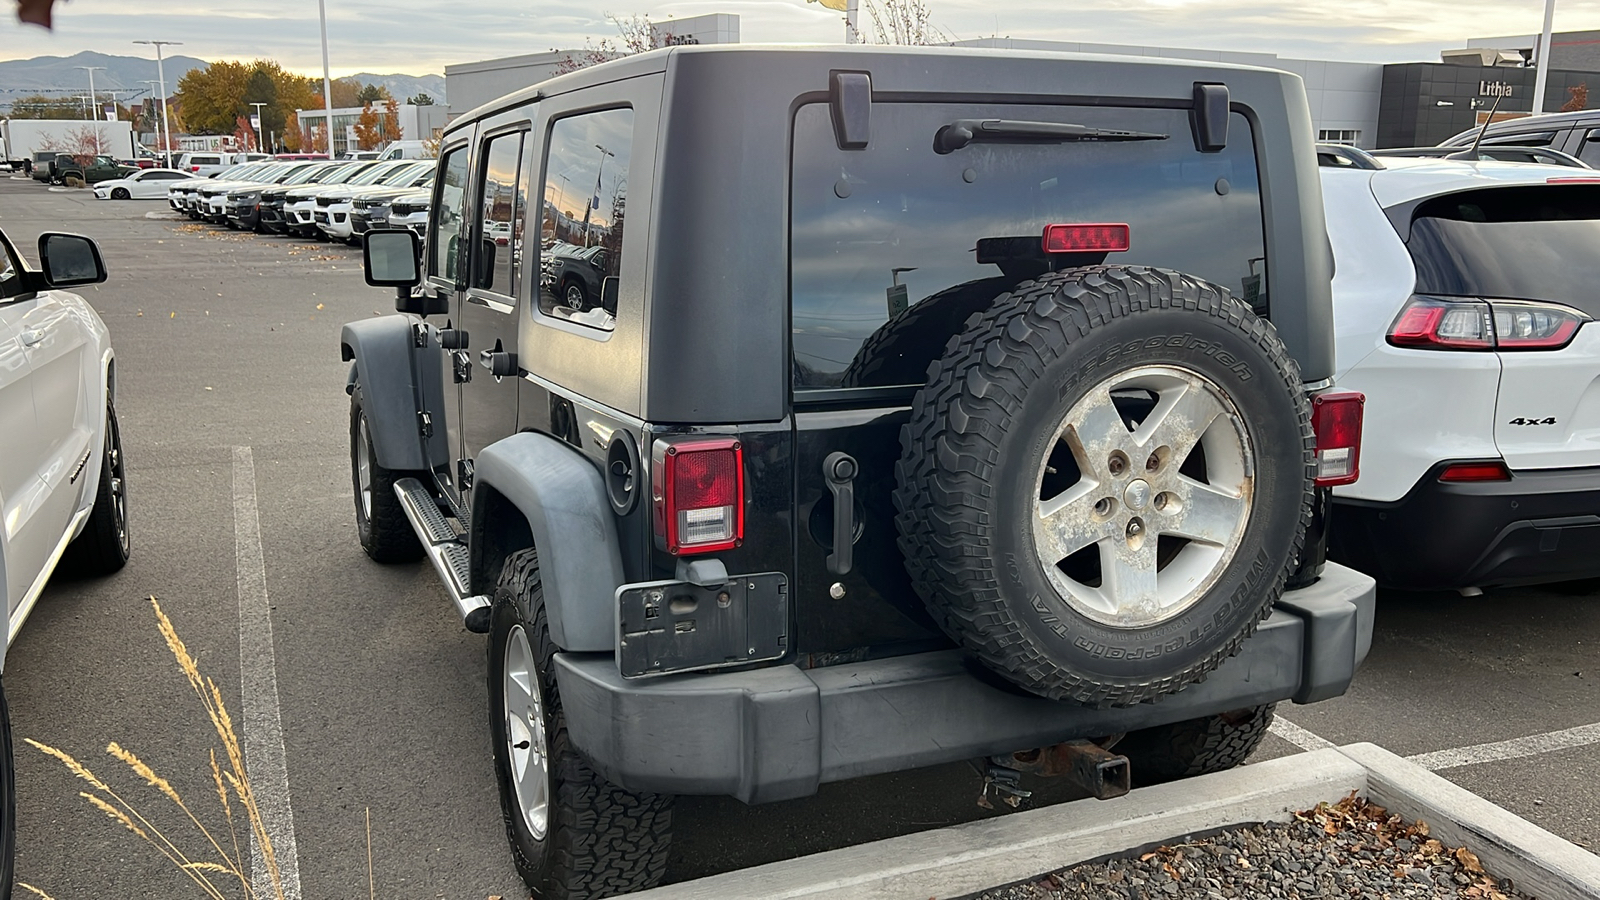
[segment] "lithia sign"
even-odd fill
[[[1513,85],[1503,81],[1480,81],[1478,96],[1483,97],[1510,98],[1513,94]]]

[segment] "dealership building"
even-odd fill
[[[1305,84],[1313,126],[1319,140],[1372,148],[1433,145],[1483,122],[1493,107],[1496,120],[1531,114],[1536,36],[1472,38],[1464,48],[1443,51],[1440,61],[1390,64],[1285,58],[1271,53],[1222,51],[997,38],[953,42],[954,46],[1189,59],[1281,69],[1300,75]],[[582,50],[549,52],[447,66],[445,76],[453,115],[553,76],[567,58],[582,55]],[[1600,32],[1569,32],[1554,35],[1543,111],[1554,112],[1575,97],[1582,97],[1592,81],[1600,108]],[[740,42],[738,15],[716,14],[658,23],[664,43],[719,44]]]

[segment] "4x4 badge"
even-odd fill
[[[1516,417],[1506,424],[1521,426],[1526,425],[1530,426],[1535,425],[1555,425],[1557,421],[1555,417],[1535,418]]]

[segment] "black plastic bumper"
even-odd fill
[[[259,207],[254,204],[230,204],[227,209],[227,220],[241,229],[255,229],[260,220]]]
[[[808,670],[789,665],[733,673],[691,674],[625,680],[610,654],[557,654],[556,675],[572,741],[608,779],[632,790],[733,796],[752,804],[812,795],[822,783],[1046,746],[1072,739],[1108,735],[1288,699],[1306,704],[1342,694],[1370,648],[1376,592],[1371,578],[1332,564],[1317,584],[1287,594],[1243,649],[1202,682],[1158,702],[1117,709],[1098,709],[1011,693],[973,675],[962,652],[950,650]]]
[[[1442,466],[1428,473],[1400,502],[1380,503],[1336,498],[1329,552],[1331,558],[1373,575],[1382,586],[1406,590],[1443,590],[1539,583],[1600,576],[1600,468],[1517,471],[1509,481],[1447,484],[1437,480]]]

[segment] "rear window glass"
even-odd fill
[[[1417,271],[1417,293],[1493,298],[1539,300],[1566,304],[1591,313],[1600,313],[1600,295],[1594,287],[1600,280],[1600,185],[1567,184],[1508,187],[1456,193],[1428,200],[1415,211],[1408,246]]]
[[[1019,283],[1055,268],[1101,262],[1099,256],[1046,257],[1040,243],[1049,224],[1128,224],[1131,250],[1111,254],[1103,261],[1174,268],[1219,285],[1266,311],[1267,297],[1259,183],[1249,124],[1241,114],[1231,115],[1228,147],[1218,154],[1195,151],[1187,110],[1090,108],[1067,106],[1007,106],[1000,115],[993,105],[876,103],[872,109],[871,142],[866,150],[838,150],[827,104],[804,105],[796,112],[792,179],[791,274],[793,385],[796,391],[921,384],[928,365],[973,309]],[[1064,123],[1168,135],[1165,140],[1017,144],[975,142],[941,156],[933,150],[937,130],[959,119],[1000,117],[1013,120]],[[916,317],[941,324],[922,329],[916,342],[876,339]],[[894,346],[894,360],[877,359],[884,346]]]

